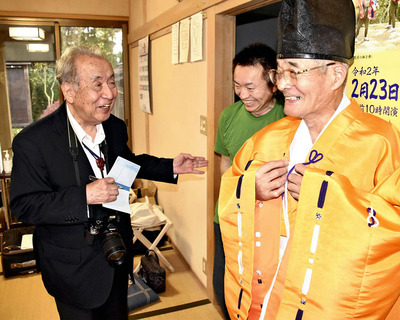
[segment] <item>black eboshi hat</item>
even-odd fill
[[[353,61],[355,38],[355,10],[352,0],[336,0],[332,1],[322,0],[283,0],[279,17],[277,57],[280,59],[291,58],[322,59],[344,62],[350,65]]]

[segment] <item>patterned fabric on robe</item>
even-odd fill
[[[385,319],[400,295],[400,133],[393,125],[375,116],[362,112],[356,101],[352,100],[351,104],[335,118],[318,139],[311,150],[323,156],[322,160],[308,165],[302,181],[300,197],[298,202],[288,195],[288,210],[290,229],[285,231],[282,215],[282,200],[278,199],[262,202],[255,200],[255,172],[262,164],[288,156],[290,144],[301,120],[293,117],[286,117],[264,128],[247,141],[236,156],[232,166],[223,176],[220,190],[219,215],[226,260],[225,287],[226,304],[232,319],[248,319],[252,300],[264,301],[256,318],[285,320],[292,319],[312,320]],[[260,271],[268,283],[259,297],[254,297],[254,279],[260,276],[254,270],[258,258],[254,256],[256,236],[254,232],[261,220],[270,229],[268,251],[263,252],[271,258],[263,261]],[[290,230],[289,242],[275,280],[274,276],[279,261],[279,237],[286,234]],[[273,281],[272,291],[269,299],[264,298]]]

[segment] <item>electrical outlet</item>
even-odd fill
[[[207,135],[207,120],[206,116],[201,115],[200,118],[200,133],[203,133],[201,134]]]
[[[207,262],[205,258],[203,256],[202,263],[202,270],[205,275],[206,273],[206,266]]]

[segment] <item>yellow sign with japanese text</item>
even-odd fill
[[[356,43],[354,63],[349,67],[347,86],[347,96],[356,99],[364,111],[382,118],[392,123],[400,129],[399,101],[400,67],[398,60],[400,52],[400,31],[394,29],[388,28],[387,24],[381,23],[369,25],[368,37],[363,37],[362,29]]]

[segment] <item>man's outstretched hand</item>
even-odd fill
[[[173,163],[173,170],[174,174],[185,174],[189,173],[194,174],[204,174],[204,171],[199,170],[195,170],[198,168],[205,167],[208,165],[208,160],[207,160],[203,157],[192,156],[191,154],[182,153],[180,154],[174,158]]]

